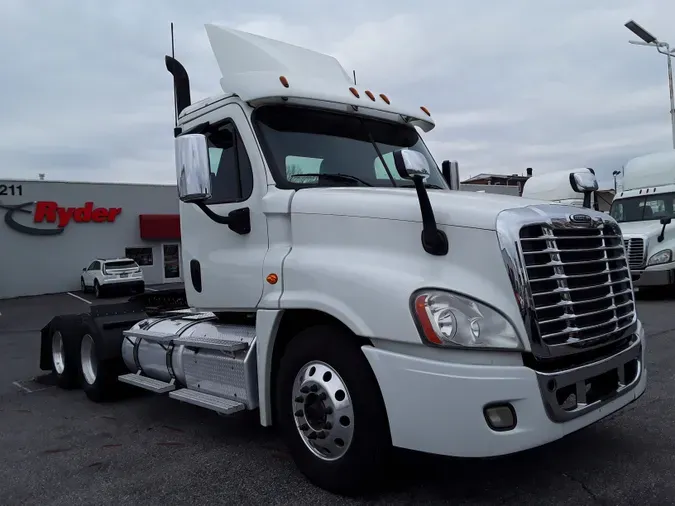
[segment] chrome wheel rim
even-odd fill
[[[63,374],[65,367],[65,356],[63,340],[61,333],[57,331],[52,334],[52,357],[54,368],[57,374]]]
[[[297,430],[301,438],[310,451],[322,460],[335,461],[345,455],[353,439],[354,431],[354,413],[352,400],[345,383],[335,369],[323,362],[313,361],[302,367],[296,376],[292,391],[292,408]]]
[[[93,339],[91,335],[87,334],[82,338],[81,349],[81,366],[84,378],[88,384],[92,385],[96,382],[98,363],[95,354],[95,348]]]

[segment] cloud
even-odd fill
[[[194,100],[219,92],[219,73],[203,28],[205,22],[218,22],[331,54],[339,59],[347,71],[356,70],[358,81],[409,103],[430,107],[438,126],[425,139],[437,160],[458,159],[463,178],[481,172],[523,173],[527,166],[538,172],[586,165],[596,168],[605,186],[611,185],[611,172],[635,155],[671,148],[665,58],[652,49],[627,44],[634,36],[622,25],[631,17],[667,40],[675,5],[656,0],[614,0],[547,2],[487,0],[478,4],[456,0],[428,0],[422,4],[390,0],[324,2],[251,0],[234,10],[203,0],[186,3],[175,0],[119,1],[102,4],[65,0],[36,3],[19,0],[5,0],[0,43],[6,50],[0,56],[4,79],[0,83],[4,106],[0,132],[0,177],[34,177],[45,172],[48,179],[146,181],[174,181],[172,138],[173,118],[171,80],[164,67],[163,56],[170,51],[169,22],[176,22],[176,53],[190,73]]]

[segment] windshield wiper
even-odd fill
[[[446,189],[438,185],[430,183],[424,183],[424,186],[429,189]],[[409,188],[413,188],[416,186],[412,185],[402,185],[400,187]]]
[[[371,131],[367,127],[365,121],[359,117],[360,122],[364,130],[367,134],[370,142],[374,148],[382,164],[393,187],[397,187],[398,186],[383,156],[381,151],[378,146],[373,136]]]
[[[291,175],[291,179],[297,177],[314,177],[337,180],[338,181],[352,181],[361,183],[365,186],[372,187],[373,185],[357,177],[348,174],[336,173],[307,173],[303,174],[297,174]]]

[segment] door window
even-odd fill
[[[227,203],[247,200],[251,196],[253,187],[253,174],[250,160],[241,138],[233,124],[228,122],[209,134],[207,134],[208,141],[211,172],[212,197],[205,204],[212,204]]]

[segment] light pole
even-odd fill
[[[621,172],[616,170],[612,173],[614,180],[614,187],[615,195],[617,192],[617,177]]]
[[[670,108],[671,122],[673,149],[675,149],[675,101],[673,87],[672,64],[671,59],[675,54],[675,50],[671,50],[669,44],[664,42],[658,41],[657,38],[645,30],[632,19],[623,25],[640,38],[643,41],[629,41],[631,44],[655,47],[659,53],[666,55],[667,59],[669,89],[670,97]]]

